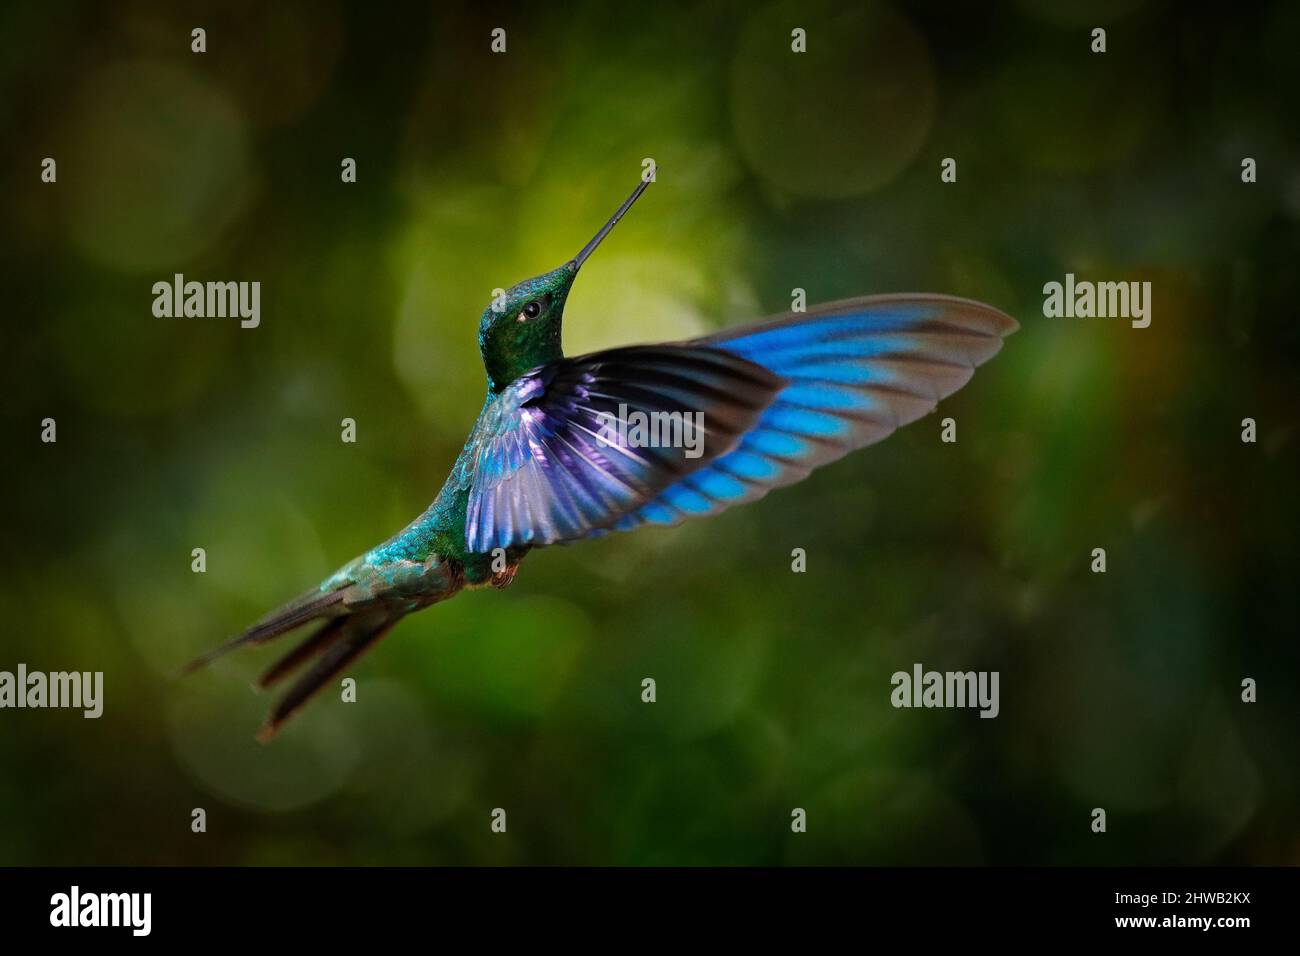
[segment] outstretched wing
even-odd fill
[[[780,377],[735,353],[696,344],[624,347],[548,363],[517,379],[486,407],[469,441],[470,484],[466,528],[466,548],[475,554],[521,544],[541,545],[583,537],[610,526],[622,516],[653,499],[682,476],[733,450],[785,385]]]
[[[825,305],[805,314],[789,314],[682,344],[725,351],[765,368],[788,383],[733,450],[680,478],[651,501],[626,513],[613,526],[627,531],[648,523],[671,525],[761,497],[772,489],[801,480],[813,469],[875,442],[934,409],[936,403],[968,382],[975,368],[999,352],[1003,338],[1019,328],[1014,319],[982,303],[940,295],[891,295],[858,298]]]

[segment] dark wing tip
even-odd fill
[[[977,300],[942,294],[900,294],[876,298],[885,301],[892,299],[911,301],[930,305],[940,310],[939,321],[957,326],[965,330],[991,337],[1004,338],[1019,330],[1020,324],[1015,318],[1000,309]]]

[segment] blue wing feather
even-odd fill
[[[681,478],[651,501],[623,515],[613,527],[627,531],[645,524],[671,525],[761,497],[770,490],[802,479],[813,469],[882,438],[933,409],[936,403],[966,383],[976,367],[996,354],[1004,337],[1019,327],[1008,315],[974,301],[934,295],[871,296],[827,305],[806,314],[793,314],[686,343],[725,350],[767,369],[789,382],[732,451]]]

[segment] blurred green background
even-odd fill
[[[0,669],[104,670],[105,715],[95,722],[68,711],[0,711],[0,864],[108,863],[337,864],[1300,863],[1296,620],[1297,428],[1300,10],[1283,2],[1238,14],[1133,0],[1083,4],[1028,0],[986,11],[948,4],[735,3],[384,6],[248,2],[7,5],[0,15],[6,316]],[[646,156],[658,161],[658,182],[582,273],[566,310],[568,351],[687,336],[785,310],[796,285],[814,302],[873,292],[928,290],[986,299],[1022,320],[1008,346],[935,416],[761,501],[713,520],[533,553],[508,592],[470,593],[412,617],[357,667],[358,703],[326,693],[267,748],[252,739],[270,700],[247,684],[277,652],[240,654],[182,681],[176,668],[397,530],[438,490],[483,399],[475,329],[492,291],[569,259],[627,193]],[[1000,671],[1001,715],[891,708],[889,675],[912,666]],[[262,323],[153,317],[151,285],[173,276],[262,282]],[[1153,282],[1153,322],[1042,318],[1043,283],[1078,277]],[[941,416],[957,418],[958,444],[939,443]],[[1259,680],[1259,703],[1239,701],[1242,677]],[[1108,29],[1108,53],[1089,52],[1092,27]],[[1092,548],[1107,548],[1108,573],[1089,573]],[[508,834],[489,832],[492,808],[508,810]],[[58,184],[39,181],[43,157],[58,159]],[[791,808],[807,809],[808,833],[790,833]],[[1091,808],[1108,810],[1108,833],[1090,832]],[[790,573],[792,548],[808,550],[808,573]],[[658,703],[640,703],[642,678],[657,679]],[[1258,420],[1259,442],[1241,443],[1242,418]],[[941,184],[939,163],[956,157],[958,182]],[[194,26],[206,28],[208,53],[189,52]],[[790,53],[792,28],[807,30],[808,53]],[[342,158],[357,159],[358,183],[340,182]],[[192,548],[207,549],[207,574],[190,572]],[[193,807],[207,809],[208,833],[190,832]],[[44,417],[57,419],[57,444],[39,442]],[[505,56],[488,50],[496,26],[508,30]],[[340,442],[342,418],[357,420],[357,444]],[[1259,182],[1240,182],[1245,156],[1257,159]]]

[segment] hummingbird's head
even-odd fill
[[[561,357],[561,329],[564,304],[577,272],[570,262],[552,271],[519,283],[498,294],[482,315],[479,332],[480,349],[491,389],[496,393],[530,369]]]
[[[482,315],[479,332],[480,347],[491,390],[497,392],[531,369],[562,357],[561,336],[563,310],[567,296],[582,265],[645,189],[649,182],[643,179],[635,190],[597,234],[575,257],[558,268],[515,285],[497,295]]]

